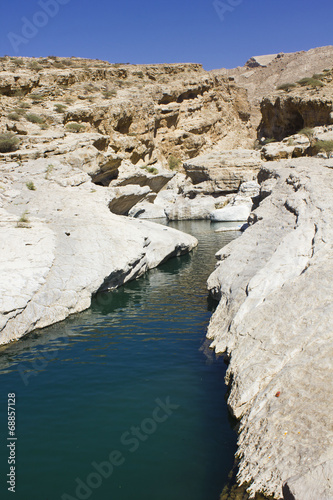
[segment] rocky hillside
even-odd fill
[[[311,128],[323,125],[333,124],[333,73],[332,69],[325,69],[322,73],[316,74],[309,78],[305,78],[298,80],[298,82],[282,85],[280,89],[268,96],[263,98],[260,105],[262,117],[258,132],[259,137],[273,138],[280,140],[297,132],[305,128]]]
[[[213,75],[223,75],[228,77],[239,86],[247,90],[248,96],[252,109],[252,120],[255,127],[259,124],[261,117],[259,108],[260,102],[263,98],[275,91],[279,86],[289,84],[322,72],[333,67],[333,46],[328,46],[292,53],[283,53],[253,57],[249,59],[243,67],[239,67],[232,69],[222,69],[213,71]]]
[[[181,64],[138,66],[111,64],[101,61],[55,58],[39,59],[17,58],[3,58],[0,62],[0,133],[10,132],[16,135],[18,143],[13,154],[0,157],[2,161],[22,160],[54,156],[62,157],[74,165],[80,163],[96,182],[106,185],[117,176],[117,170],[123,160],[127,160],[136,165],[152,165],[157,162],[171,166],[215,147],[225,149],[253,144],[255,133],[249,122],[249,106],[245,90],[237,87],[222,76],[215,76],[205,71],[197,64]],[[79,157],[75,154],[73,159],[73,151],[79,152]],[[94,134],[90,139],[85,134]]]

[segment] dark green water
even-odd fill
[[[14,498],[18,500],[67,500],[71,499],[114,500],[217,500],[233,464],[233,456],[236,449],[236,435],[231,428],[224,399],[224,363],[209,350],[205,334],[210,315],[211,305],[207,299],[206,280],[215,265],[214,253],[234,237],[234,233],[215,233],[208,222],[186,221],[170,224],[199,238],[199,246],[192,254],[173,259],[139,279],[114,292],[96,297],[90,309],[42,331],[33,333],[16,343],[0,350],[1,413],[0,430],[1,435],[0,464],[1,475],[0,498]],[[8,456],[7,439],[7,392],[16,393],[16,495],[7,491]]]

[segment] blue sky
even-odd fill
[[[199,62],[207,69],[241,66],[253,55],[304,50],[333,43],[332,30],[333,0],[323,0],[315,2],[308,0],[214,0],[219,2],[217,12],[211,0],[171,0],[160,2],[156,0],[5,0],[1,7],[0,30],[0,55],[21,56],[73,56],[103,59],[111,62],[148,63]]]

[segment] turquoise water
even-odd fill
[[[231,427],[224,399],[226,390],[224,383],[225,365],[209,350],[205,334],[213,305],[207,297],[206,280],[215,265],[214,253],[234,237],[236,233],[215,233],[208,222],[182,221],[169,224],[196,236],[200,246],[189,255],[174,259],[112,293],[96,296],[90,309],[63,322],[27,336],[20,341],[0,350],[1,416],[0,426],[1,432],[0,468],[1,472],[0,498],[14,498],[18,500],[71,500],[75,499],[110,500],[217,500],[233,464],[233,456],[236,449],[236,435]],[[8,457],[6,412],[8,392],[16,394],[16,496],[7,491]]]

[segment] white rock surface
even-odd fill
[[[2,167],[2,178],[0,184],[1,217],[0,232],[0,344],[4,344],[21,337],[36,328],[41,328],[66,318],[70,314],[89,308],[92,294],[101,289],[112,289],[141,275],[173,255],[179,255],[192,249],[197,243],[195,238],[170,228],[149,222],[113,215],[108,208],[110,189],[91,184],[89,175],[53,159],[51,167],[45,158],[22,164],[8,163]],[[30,181],[34,183],[35,190],[29,190],[25,184]],[[24,213],[30,221],[17,223]]]
[[[211,213],[215,208],[216,201],[213,197],[207,196],[203,196],[199,195],[192,199],[179,195],[176,199],[174,203],[169,203],[164,207],[166,215],[169,220],[181,220],[185,219],[196,220],[209,219]]]
[[[238,477],[239,484],[248,483],[251,497],[259,491],[281,499],[284,484],[284,498],[296,500],[331,500],[333,496],[332,468],[333,452],[333,431],[332,426],[333,404],[333,301],[333,218],[332,209],[333,187],[333,161],[309,158],[298,159],[267,163],[260,173],[263,200],[251,218],[254,223],[243,234],[218,252],[219,265],[208,280],[208,287],[220,301],[209,325],[208,336],[217,352],[224,353],[230,359],[226,379],[230,387],[228,405],[235,416],[241,420],[238,447],[240,462]]]
[[[109,193],[110,198],[108,206],[111,211],[112,212],[118,215],[127,215],[132,207],[148,196],[151,192],[150,188],[147,186],[134,185],[129,184],[123,186],[108,188],[107,192]]]
[[[143,219],[153,219],[166,218],[166,214],[163,207],[154,203],[150,203],[145,201],[139,203],[132,207],[128,214],[131,217]]]
[[[227,222],[247,221],[251,211],[251,208],[246,205],[242,205],[230,206],[229,205],[223,208],[215,210],[210,213],[210,217],[212,221]]]
[[[251,181],[255,179],[258,171],[262,163],[260,151],[243,149],[226,151],[216,150],[201,156],[188,160],[183,164],[188,177],[192,180],[193,184],[198,184],[204,182],[213,182],[220,192],[236,192],[242,182]]]
[[[135,184],[141,186],[148,186],[153,192],[157,193],[175,176],[175,172],[172,172],[163,168],[162,165],[157,163],[151,166],[139,166],[132,164],[129,160],[121,162],[122,163],[118,170],[118,175],[117,179],[111,181],[110,187],[131,185]]]

